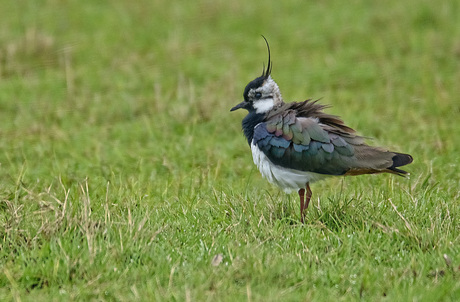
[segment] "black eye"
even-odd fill
[[[260,99],[262,97],[262,93],[260,92],[256,92],[255,94],[255,98]]]

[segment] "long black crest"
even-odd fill
[[[269,44],[266,38],[262,35],[262,36],[266,43],[268,51],[268,64],[266,70],[264,65],[264,67],[262,75],[265,79],[267,79],[271,73],[272,65],[271,60],[270,49]]]

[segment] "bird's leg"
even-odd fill
[[[300,208],[301,222],[304,223],[304,214],[303,214],[305,206],[304,202],[305,190],[303,187],[301,190],[300,188],[298,192],[300,199]]]
[[[309,186],[309,183],[306,183],[306,190],[304,189],[303,188],[298,191],[300,199],[300,206],[301,222],[304,223],[305,217],[305,211],[308,207],[312,194],[311,190]],[[305,190],[306,192],[306,197],[305,194]]]

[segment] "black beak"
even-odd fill
[[[231,108],[230,112],[231,111],[234,111],[241,108],[246,108],[244,107],[248,104],[246,103],[248,102],[244,101]]]

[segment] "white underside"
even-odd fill
[[[327,177],[327,175],[285,168],[278,165],[273,164],[268,158],[255,144],[251,143],[251,148],[254,162],[264,178],[266,178],[269,182],[278,186],[287,193],[304,188],[306,188],[306,184],[321,180]]]

